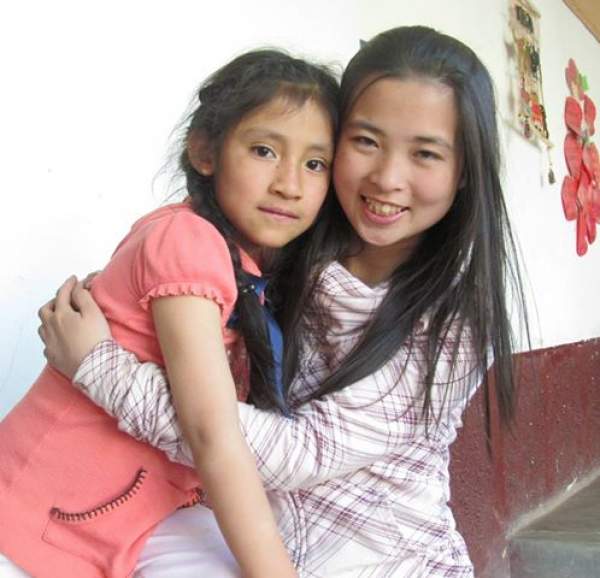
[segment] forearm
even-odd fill
[[[231,435],[224,431],[217,443],[207,443],[202,441],[192,433],[185,432],[190,441],[198,472],[221,530],[230,549],[240,565],[244,578],[292,577],[296,575],[280,536],[262,485],[258,476],[254,459],[241,435]]]
[[[289,490],[311,486],[360,468],[376,460],[401,438],[413,434],[409,422],[401,420],[389,421],[380,419],[381,402],[366,408],[354,408],[351,402],[353,387],[342,394],[304,405],[290,418],[241,403],[239,407],[242,430],[251,451],[255,454],[260,476],[268,489]],[[76,378],[85,393],[118,419],[120,429],[165,451],[171,459],[189,465],[193,463],[189,446],[184,442],[170,394],[164,369],[153,363],[141,363],[113,341],[98,345],[84,361],[77,373]],[[355,405],[364,405],[366,401],[362,397]],[[340,426],[350,422],[353,427]],[[380,397],[385,397],[383,390]]]
[[[403,348],[386,364],[375,372],[341,390],[299,405],[290,419],[245,404],[239,403],[240,419],[245,437],[257,455],[257,464],[265,487],[269,490],[293,490],[312,487],[328,480],[342,477],[395,455],[402,455],[407,444],[414,444],[415,440],[431,443],[444,428],[453,427],[482,378],[468,335],[461,338],[456,358],[452,355],[454,350],[453,341],[444,349],[437,362],[430,392],[432,421],[428,423],[423,417],[424,360],[418,351]]]
[[[119,429],[141,441],[148,443],[166,453],[170,460],[190,466],[194,463],[190,448],[183,438],[171,397],[166,376],[163,369],[154,363],[141,363],[135,355],[125,350],[113,340],[107,340],[98,344],[84,359],[73,379],[74,385],[95,403],[117,419]]]
[[[219,307],[214,303],[204,299],[180,297],[156,299],[152,305],[154,322],[165,361],[176,411],[183,432],[191,447],[198,472],[225,538],[246,577],[294,577],[295,573],[281,539],[254,462],[240,431],[236,391],[223,341]]]

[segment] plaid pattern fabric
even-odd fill
[[[385,285],[372,288],[361,283],[338,263],[332,263],[322,274],[313,305],[304,313],[309,327],[321,308],[326,308],[333,321],[324,335],[310,332],[305,342],[299,373],[290,391],[291,419],[240,403],[240,423],[253,451],[283,537],[302,578],[331,577],[375,578],[394,577],[469,578],[474,575],[464,542],[457,531],[449,505],[449,446],[456,436],[464,408],[480,382],[467,343],[448,342],[437,365],[432,398],[433,412],[437,419],[426,427],[421,416],[421,388],[424,362],[414,350],[409,359],[402,349],[390,362],[375,373],[338,392],[302,403],[353,347],[365,322],[370,318],[388,290]],[[160,367],[150,363],[141,364],[111,340],[100,344],[87,356],[74,379],[84,392],[118,418],[121,429],[165,451],[172,460],[192,465],[191,451],[183,441],[170,400],[166,378]],[[449,362],[451,350],[456,344],[460,356],[453,372]]]

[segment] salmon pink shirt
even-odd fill
[[[47,366],[25,396],[0,424],[0,552],[35,578],[125,578],[132,575],[141,548],[156,524],[178,508],[195,503],[199,498],[199,481],[193,469],[170,462],[163,453],[119,431],[115,420],[93,404],[57,371]],[[223,333],[240,399],[247,398],[249,377],[245,348],[237,333],[225,327],[238,298],[233,267],[225,240],[211,224],[193,212],[187,202],[162,207],[137,221],[115,252],[107,266],[93,281],[92,293],[108,318],[114,338],[141,359],[164,366],[164,362],[154,328],[150,305],[151,300],[162,296],[193,295],[214,300],[220,307]],[[256,265],[246,254],[242,254],[242,264],[249,273],[260,275]]]

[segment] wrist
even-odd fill
[[[115,357],[121,347],[111,337],[98,342],[83,358],[73,372],[71,380],[75,385],[83,386],[88,385],[94,369],[102,365],[107,360]]]

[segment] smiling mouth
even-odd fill
[[[384,217],[391,217],[399,214],[405,211],[409,210],[408,207],[404,207],[399,205],[389,203],[381,202],[365,196],[361,196],[362,199],[366,205],[369,211],[376,215]]]

